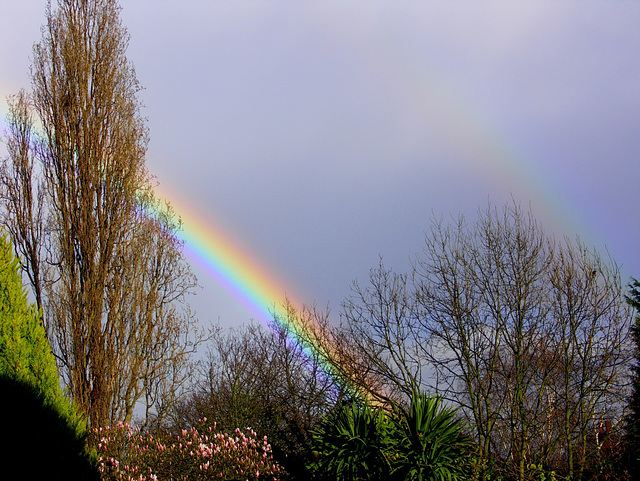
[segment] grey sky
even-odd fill
[[[151,134],[148,166],[161,183],[234,237],[290,289],[308,302],[329,303],[336,315],[353,279],[364,279],[380,254],[391,267],[404,271],[417,251],[432,214],[472,214],[490,198],[496,205],[512,197],[531,207],[549,233],[577,235],[621,263],[623,275],[640,277],[640,188],[640,3],[632,1],[431,2],[377,1],[304,2],[282,1],[122,1],[122,18],[131,35],[129,57],[136,67]],[[29,55],[44,20],[44,1],[4,0],[0,17],[0,97],[28,86]],[[248,314],[194,263],[203,288],[193,302],[201,319],[235,323],[246,322]],[[0,114],[6,114],[6,104],[1,100]]]

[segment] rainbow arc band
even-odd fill
[[[182,230],[178,232],[178,237],[183,241],[187,257],[200,267],[239,302],[255,316],[255,320],[264,323],[274,321],[287,329],[293,341],[300,345],[307,356],[314,353],[319,355],[323,371],[345,389],[349,389],[335,372],[328,358],[325,350],[329,343],[322,343],[326,346],[310,345],[301,339],[300,335],[305,328],[303,317],[298,315],[290,315],[285,304],[289,303],[298,311],[304,304],[276,276],[269,272],[251,255],[239,247],[239,243],[213,223],[213,219],[207,218],[194,207],[181,200],[179,195],[172,193],[166,188],[157,187],[155,191],[159,202],[168,201],[182,223]]]

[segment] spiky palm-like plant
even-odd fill
[[[317,459],[313,470],[322,479],[344,481],[369,480],[368,481],[388,479],[391,471],[388,457],[390,421],[383,411],[356,401],[339,404],[313,434]]]
[[[408,410],[396,408],[393,435],[395,439],[394,445],[397,455],[393,470],[394,478],[415,481],[438,481],[443,480],[454,481],[468,478],[469,454],[472,443],[464,433],[462,423],[456,418],[454,409],[443,407],[441,399],[428,396],[424,394],[414,394]]]
[[[462,422],[455,417],[455,410],[443,407],[441,399],[415,393],[407,410],[397,405],[390,414],[362,403],[355,402],[340,404],[321,424],[313,435],[317,459],[314,466],[315,473],[319,478],[341,481],[370,480],[453,481],[468,479],[469,475],[471,440],[464,434]]]

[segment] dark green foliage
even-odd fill
[[[358,480],[388,480],[392,469],[388,459],[391,422],[381,409],[376,409],[356,401],[340,403],[325,419],[314,433],[315,449],[317,458],[314,469],[320,479],[353,481]]]
[[[29,480],[99,480],[99,474],[86,450],[84,436],[78,434],[75,426],[69,423],[68,419],[49,403],[40,390],[29,383],[5,376],[0,376],[1,409],[3,434],[0,443],[0,454],[3,476],[13,473],[14,479]]]
[[[442,407],[440,399],[429,397],[424,394],[415,394],[408,410],[396,409],[394,435],[396,439],[393,445],[398,456],[394,462],[394,472],[396,479],[417,480],[467,480],[470,466],[468,462],[472,444],[464,433],[462,424],[455,416],[455,410]]]
[[[339,404],[314,433],[316,459],[314,470],[319,479],[343,480],[347,481],[364,480],[463,480],[469,477],[471,442],[464,434],[462,425],[456,417],[454,410],[442,407],[440,399],[429,397],[423,394],[415,394],[408,409],[394,406],[391,414],[358,402]]]
[[[628,406],[628,412],[625,418],[625,439],[626,462],[630,472],[637,472],[640,467],[640,281],[634,279],[630,286],[630,292],[627,300],[630,306],[635,309],[636,313],[635,320],[631,326],[631,333],[633,337],[634,345],[634,362],[631,368],[632,374],[632,390]]]
[[[274,458],[285,471],[284,479],[304,479],[308,474],[305,466],[314,458],[310,446],[311,441],[307,423],[301,423],[299,417],[292,413],[287,406],[266,406],[260,415],[262,419],[255,425],[259,425],[260,433],[267,435],[271,446]]]

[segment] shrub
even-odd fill
[[[471,441],[463,432],[463,425],[455,416],[455,410],[442,407],[440,398],[434,398],[421,394],[415,394],[407,411],[397,407],[394,419],[394,428],[392,435],[395,439],[392,444],[396,454],[394,465],[394,472],[397,478],[409,480],[452,481],[468,479],[470,468]]]
[[[95,428],[91,431],[92,443],[96,448],[98,456],[98,464],[103,480],[132,480],[145,481],[170,479],[175,480],[204,480],[267,479],[278,480],[282,470],[272,459],[271,448],[266,437],[259,439],[253,430],[247,429],[243,432],[238,429],[232,434],[216,432],[215,425],[206,427],[206,418],[201,424],[201,431],[194,427],[177,435],[153,435],[119,422],[115,427]]]
[[[5,477],[13,472],[16,479],[60,480],[84,481],[100,479],[97,469],[86,450],[85,437],[77,431],[76,426],[69,423],[68,418],[49,402],[40,390],[27,382],[2,375],[0,379],[0,388],[3,419],[3,435],[0,444],[0,456],[3,462],[2,471]]]
[[[382,410],[373,408],[357,400],[338,405],[334,411],[325,418],[313,435],[315,452],[317,457],[312,469],[320,479],[345,480],[379,480],[388,479],[390,474],[389,449],[389,429],[391,425],[388,418]]]
[[[0,236],[0,375],[32,386],[52,408],[61,413],[80,435],[86,430],[86,425],[68,400],[61,391],[56,363],[37,307],[29,303],[20,277],[18,260],[14,256],[11,245],[6,236]]]
[[[311,468],[319,478],[341,481],[372,480],[407,480],[452,481],[468,479],[472,443],[463,432],[463,426],[455,416],[455,411],[442,407],[440,399],[429,397],[423,394],[415,394],[408,409],[395,405],[389,412],[358,402],[345,403],[338,406],[335,411],[325,418],[314,434],[314,451],[317,457]]]

